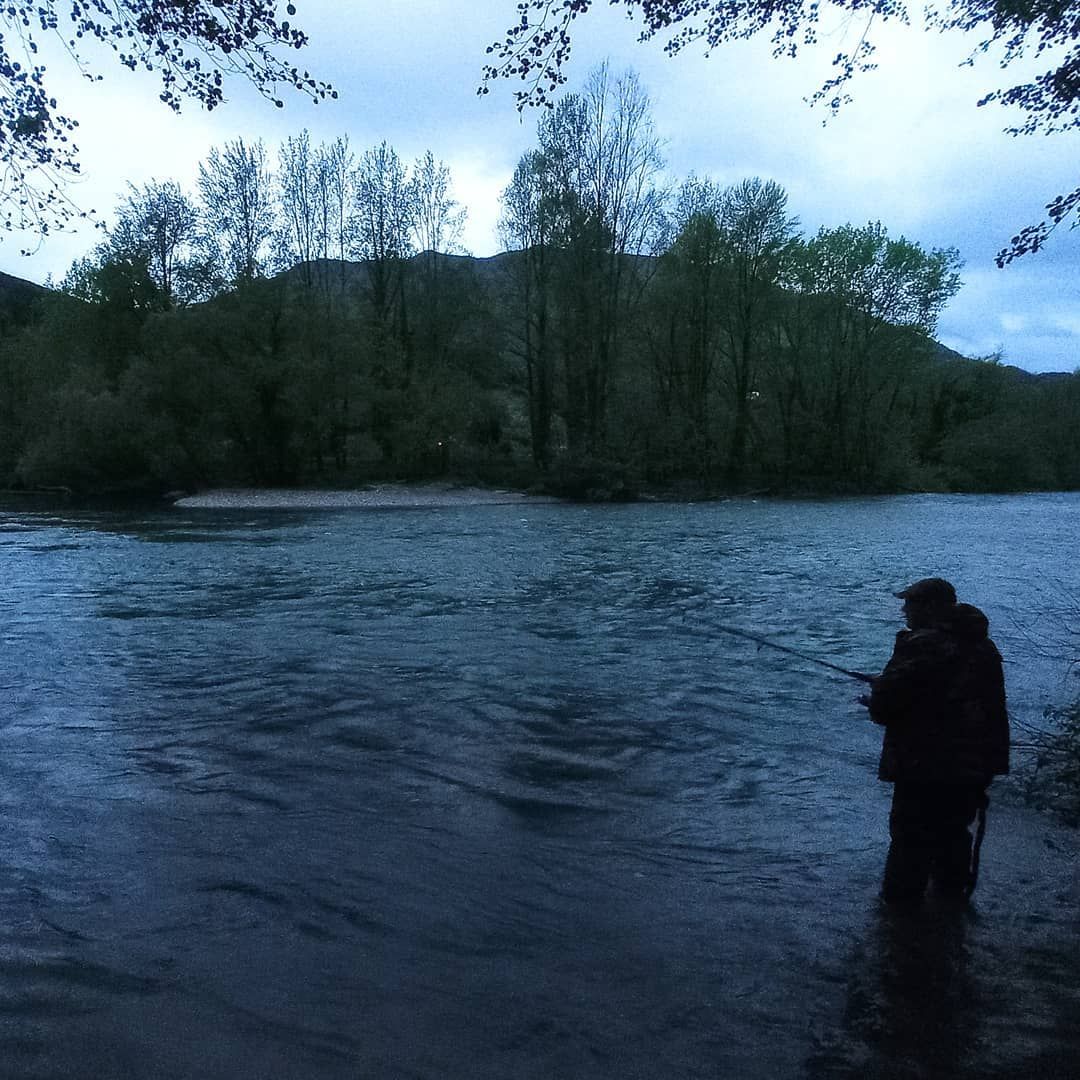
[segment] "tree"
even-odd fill
[[[437,162],[430,150],[415,162],[412,172],[415,206],[412,228],[417,248],[420,252],[450,253],[458,251],[467,211],[450,195],[451,181],[449,167],[442,161]]]
[[[777,292],[796,232],[797,220],[787,215],[787,194],[777,183],[753,178],[726,189],[721,199],[720,216],[723,311],[722,319],[727,382],[732,414],[732,425],[727,467],[729,483],[737,483],[742,477],[751,430],[751,407],[759,391],[755,384],[765,338],[774,322]]]
[[[372,392],[370,402],[372,434],[387,461],[397,461],[401,454],[405,423],[411,411],[414,354],[405,287],[405,261],[413,252],[411,235],[415,213],[414,192],[403,163],[394,149],[384,141],[362,154],[355,175],[352,239],[354,257],[364,260],[366,274],[364,294],[368,312],[367,333],[368,355],[372,376]]]
[[[671,466],[685,465],[687,457],[702,483],[710,482],[715,448],[710,406],[721,350],[721,282],[727,246],[722,228],[724,193],[713,181],[690,176],[679,189],[674,206],[675,239],[660,258],[660,270],[650,291],[652,303],[643,328],[652,360],[654,386],[669,439],[665,441]]]
[[[416,215],[414,190],[408,179],[407,171],[393,147],[384,141],[363,154],[357,173],[355,242],[354,255],[364,259],[373,260],[404,259],[413,252],[412,235]]]
[[[153,181],[140,188],[130,185],[128,195],[117,210],[117,221],[102,249],[106,261],[142,260],[159,293],[162,306],[166,309],[202,298],[206,291],[205,266],[193,252],[200,236],[201,220],[197,207],[175,181]]]
[[[824,474],[855,480],[864,489],[880,481],[886,454],[902,450],[894,429],[900,421],[903,391],[912,383],[917,363],[933,352],[932,335],[941,310],[960,288],[958,253],[952,249],[925,250],[905,238],[891,239],[882,225],[876,222],[860,227],[849,225],[823,230],[793,251],[787,282],[803,302],[797,311],[807,324],[800,330],[788,329],[788,347],[804,349],[815,369],[814,386],[807,391],[808,407],[819,426],[807,454]]]
[[[334,258],[343,263],[347,257],[352,233],[351,213],[355,197],[355,158],[349,146],[348,137],[338,137],[331,144],[321,144],[316,153],[316,174],[319,211],[322,219],[323,257],[327,259]]]
[[[650,98],[633,71],[614,79],[605,64],[592,72],[583,94],[566,96],[539,124],[540,163],[550,174],[543,182],[556,210],[554,233],[558,267],[552,279],[558,309],[568,449],[573,458],[597,458],[604,454],[606,416],[612,379],[619,373],[625,328],[642,288],[641,265],[632,258],[655,251],[661,231],[664,194],[657,184],[663,164],[660,141],[653,126]]]
[[[49,91],[46,68],[40,59],[40,44],[52,38],[89,79],[101,80],[81,50],[87,39],[111,49],[120,66],[159,73],[161,81],[160,99],[176,112],[189,99],[211,110],[223,102],[226,75],[247,79],[264,96],[280,107],[279,86],[287,85],[317,101],[337,93],[277,55],[283,49],[300,49],[308,43],[306,35],[286,20],[277,20],[275,0],[76,0],[68,5],[53,0],[13,0],[0,11],[0,118],[0,220],[6,230],[29,229],[43,235],[85,215],[66,197],[64,184],[79,173],[78,147],[70,140],[79,123],[64,112]],[[286,6],[289,17],[297,11],[292,1]]]
[[[612,0],[643,19],[642,41],[665,36],[667,53],[674,55],[691,43],[702,42],[709,51],[725,43],[770,33],[774,57],[794,57],[802,48],[816,44],[824,8],[844,18],[864,20],[865,29],[854,50],[837,54],[832,62],[835,73],[810,98],[835,112],[848,100],[847,86],[856,74],[874,68],[875,48],[868,34],[874,21],[908,23],[908,9],[903,0],[751,0],[735,4],[726,0]],[[1036,3],[1013,0],[948,0],[926,7],[927,27],[946,33],[982,34],[968,61],[1001,45],[1001,68],[1030,55],[1040,58],[1047,52],[1056,61],[1031,80],[989,90],[977,104],[997,103],[1021,109],[1023,122],[1005,129],[1012,134],[1050,133],[1080,128],[1080,19],[1076,0]],[[590,11],[594,0],[521,0],[518,19],[501,40],[488,47],[496,62],[486,65],[480,93],[486,93],[493,78],[517,78],[528,85],[514,94],[520,107],[545,103],[566,80],[562,70],[571,52],[571,25]],[[1024,228],[996,258],[1000,267],[1021,255],[1038,250],[1061,222],[1080,213],[1080,187],[1049,202],[1046,221]]]
[[[103,246],[93,255],[75,260],[60,282],[60,292],[90,304],[96,304],[112,311],[146,313],[161,308],[160,291],[150,274],[147,255],[141,252],[125,255],[111,253]]]
[[[219,248],[229,284],[249,282],[260,274],[265,254],[264,249],[272,234],[274,222],[273,190],[264,146],[260,139],[249,145],[241,138],[226,143],[223,149],[212,148],[205,163],[199,165],[199,187],[206,224],[215,247]]]
[[[307,285],[313,284],[313,262],[323,251],[323,239],[318,201],[318,176],[309,134],[306,128],[300,135],[287,137],[279,149],[278,186],[279,228],[277,240],[277,261],[281,269],[287,269],[299,263],[303,282]]]
[[[561,410],[567,455],[573,466],[602,458],[607,450],[605,430],[612,380],[619,375],[630,311],[642,291],[642,263],[633,257],[656,250],[662,216],[663,194],[655,185],[662,165],[659,140],[653,128],[649,98],[633,72],[614,80],[605,65],[592,72],[584,92],[567,96],[538,122],[538,148],[522,158],[503,197],[502,236],[507,245],[522,252],[512,264],[516,278],[521,346],[525,361],[534,462],[542,468],[550,462],[554,420]]]
[[[388,328],[393,321],[398,322],[399,337],[404,340],[404,313],[401,309],[403,263],[414,251],[412,237],[416,211],[415,189],[409,181],[406,168],[393,148],[384,141],[363,154],[356,175],[352,255],[368,262],[371,301],[376,320]]]
[[[555,366],[551,310],[551,287],[554,270],[554,235],[557,218],[557,194],[551,190],[549,171],[542,151],[534,150],[526,153],[518,163],[511,182],[502,195],[502,211],[499,222],[499,233],[505,248],[519,254],[510,264],[517,308],[520,313],[520,351],[524,360],[531,449],[534,465],[545,471],[550,464],[554,398]]]
[[[452,348],[461,335],[470,313],[469,295],[476,290],[470,287],[459,261],[446,256],[461,251],[460,241],[467,211],[451,195],[451,177],[449,166],[435,159],[430,149],[414,163],[411,175],[413,210],[411,225],[413,239],[420,256],[413,259],[409,279],[413,295],[410,305],[414,312],[413,337],[418,358],[432,372],[438,372],[444,377]]]

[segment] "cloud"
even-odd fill
[[[948,308],[939,325],[939,338],[946,344],[968,355],[978,356],[1001,351],[1006,361],[1032,371],[1073,371],[1080,363],[1080,284],[1075,274],[1063,273],[1060,259],[1043,261],[1038,258],[1020,260],[1004,270],[981,268],[965,272],[967,283]]]
[[[1003,331],[1010,334],[1021,333],[1027,328],[1030,320],[1027,316],[1007,313],[1003,313],[999,315],[998,321]]]
[[[830,74],[834,53],[855,43],[862,27],[853,22],[823,26],[821,44],[793,62],[773,59],[767,38],[723,46],[707,57],[697,44],[670,59],[659,41],[638,45],[639,28],[619,6],[595,4],[579,25],[567,74],[570,89],[581,86],[592,66],[609,57],[614,71],[634,66],[653,99],[657,131],[664,139],[673,183],[693,172],[727,183],[755,175],[781,182],[805,231],[874,219],[928,248],[956,246],[967,263],[964,288],[940,320],[942,338],[975,355],[1003,345],[1011,361],[1035,370],[1070,369],[1076,364],[1080,310],[1080,238],[1062,229],[1044,252],[998,272],[992,257],[1020,227],[1041,219],[1046,202],[1075,186],[1080,135],[1013,139],[1000,131],[1010,119],[1004,109],[975,107],[980,95],[1003,80],[992,55],[970,68],[959,67],[975,39],[888,26],[875,30],[880,69],[857,77],[851,89],[855,99],[834,118],[804,102]],[[209,115],[192,106],[177,118],[157,102],[157,80],[108,65],[106,83],[88,84],[54,57],[48,73],[67,106],[80,115],[85,181],[72,190],[77,201],[109,213],[126,183],[169,177],[191,186],[208,148],[234,137],[262,138],[273,152],[282,139],[307,127],[316,141],[347,135],[358,153],[386,138],[407,162],[429,149],[452,168],[456,198],[470,211],[465,243],[478,256],[497,251],[498,198],[519,158],[533,143],[537,113],[516,113],[511,82],[493,85],[487,96],[476,96],[486,47],[516,21],[514,0],[479,0],[469,5],[432,0],[401,4],[343,6],[326,0],[304,0],[297,20],[312,38],[302,64],[337,87],[341,98],[315,106],[295,94],[286,96],[286,109],[276,110],[242,82],[229,84],[230,102]],[[20,259],[10,238],[0,244],[0,268],[39,281],[93,246],[93,233],[76,237],[51,237],[32,259]]]

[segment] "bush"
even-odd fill
[[[1025,779],[1029,797],[1037,805],[1056,813],[1073,826],[1080,825],[1080,699],[1068,705],[1047,708],[1045,716],[1051,721],[1052,730],[1039,736],[1034,764]]]
[[[189,457],[178,441],[170,418],[150,412],[126,385],[114,392],[76,374],[53,395],[50,422],[30,439],[16,466],[16,481],[27,487],[64,486],[83,494],[154,492],[188,486],[195,476]]]
[[[592,502],[627,502],[636,500],[639,484],[631,469],[623,462],[584,456],[577,458],[563,457],[558,459],[547,477],[547,486],[550,493],[573,500]]]

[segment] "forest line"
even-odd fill
[[[306,132],[282,143],[274,170],[264,145],[236,140],[214,150],[200,167],[197,198],[170,180],[130,189],[105,240],[0,334],[0,484],[93,490],[172,490],[231,483],[348,484],[449,475],[581,495],[628,497],[637,492],[984,490],[1076,487],[1080,478],[1080,391],[1077,376],[1031,377],[994,359],[958,358],[933,341],[937,318],[960,287],[958,254],[894,236],[879,221],[803,233],[780,185],[754,176],[729,186],[691,175],[675,186],[664,178],[662,147],[639,79],[599,68],[580,93],[568,94],[544,115],[502,198],[500,228],[505,254],[485,260],[458,254],[464,210],[453,198],[450,170],[429,152],[408,168],[386,142],[356,155],[344,138],[315,146]]]

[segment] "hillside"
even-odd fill
[[[0,272],[0,335],[14,327],[24,325],[32,320],[38,309],[39,301],[50,293],[49,289],[24,279]]]

